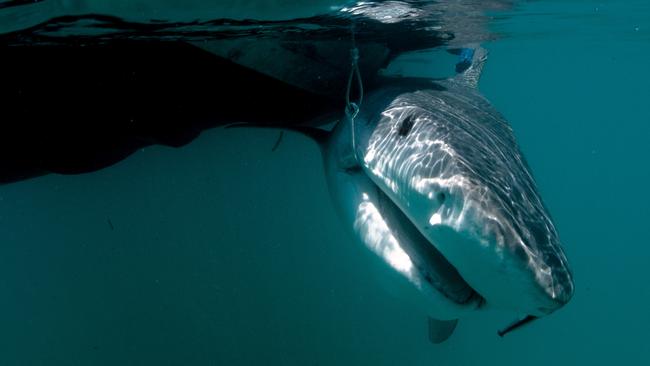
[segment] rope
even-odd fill
[[[351,122],[351,139],[352,153],[355,161],[357,162],[356,151],[355,126],[355,119],[360,109],[363,99],[363,84],[361,75],[358,64],[359,58],[359,51],[356,46],[355,31],[355,24],[353,22],[351,28],[351,38],[352,46],[350,51],[351,63],[351,68],[347,84],[345,113]],[[350,100],[350,96],[352,88],[352,82],[356,75],[359,95],[357,102],[353,102]]]
[[[346,113],[354,112],[355,117],[361,105],[363,100],[363,84],[358,64],[359,57],[359,53],[358,49],[353,43],[353,48],[351,48],[351,70],[349,76],[347,85],[346,98]],[[357,80],[359,93],[359,97],[356,103],[350,101],[350,97],[352,86],[352,82],[355,75]]]

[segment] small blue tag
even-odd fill
[[[474,54],[474,49],[470,48],[464,48],[460,50],[459,58],[459,62],[457,63],[455,68],[457,73],[461,73],[465,71],[472,65],[472,61]]]
[[[459,63],[467,63],[471,64],[474,53],[474,49],[470,48],[463,48],[460,53],[459,57],[460,57]]]

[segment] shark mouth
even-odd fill
[[[396,228],[395,233],[402,250],[409,256],[421,286],[427,286],[438,292],[453,303],[463,306],[469,306],[473,304],[478,308],[485,304],[485,299],[473,288],[469,285],[454,266],[417,228],[395,204],[392,200],[376,187],[380,205],[386,221],[389,226]]]
[[[459,305],[464,305],[476,302],[480,306],[484,304],[485,300],[478,292],[467,283],[457,270],[431,243],[427,242],[428,245],[422,247],[420,252],[421,260],[423,265],[416,265],[426,283],[444,295],[450,300]]]

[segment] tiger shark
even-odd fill
[[[472,55],[464,71],[446,80],[417,82],[405,81],[382,87],[369,95],[355,114],[346,114],[330,132],[306,126],[289,128],[314,138],[321,148],[329,191],[339,215],[352,230],[357,239],[418,289],[430,309],[429,336],[433,343],[442,342],[452,334],[458,319],[469,312],[489,308],[506,309],[526,316],[499,332],[501,336],[535,319],[552,313],[571,300],[574,290],[572,275],[552,220],[541,199],[529,167],[518,147],[511,128],[506,121],[476,89],[487,52],[480,47]]]

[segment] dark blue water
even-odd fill
[[[650,356],[645,339],[650,323],[650,288],[647,271],[650,254],[646,224],[650,218],[650,199],[644,190],[650,186],[650,70],[650,6],[643,0],[622,1],[542,1],[520,4],[505,13],[494,13],[491,29],[501,37],[483,45],[491,51],[479,88],[512,125],[559,232],[575,276],[576,294],[567,307],[502,339],[495,332],[512,319],[512,314],[482,311],[463,320],[448,342],[435,346],[426,339],[426,314],[412,305],[418,295],[390,292],[377,278],[395,276],[349,234],[336,215],[329,198],[317,145],[300,136],[285,132],[281,145],[272,152],[278,132],[213,128],[182,149],[148,146],[116,165],[97,172],[74,176],[49,175],[0,187],[0,365],[371,365],[415,364],[420,365],[574,365],[649,364]],[[418,54],[393,67],[414,75],[432,72]]]

